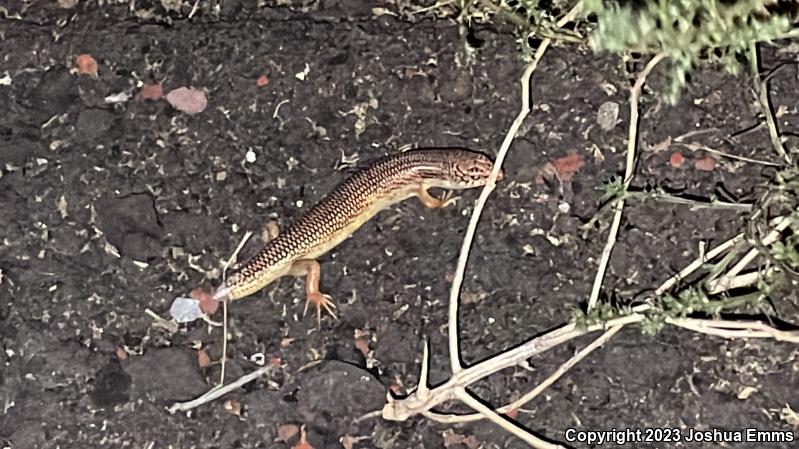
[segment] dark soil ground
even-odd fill
[[[11,2],[0,24],[0,150],[0,270],[0,367],[0,443],[11,448],[130,447],[289,448],[298,440],[277,441],[283,425],[305,424],[313,448],[336,448],[342,435],[359,438],[354,448],[442,448],[446,432],[475,437],[447,447],[523,447],[522,443],[487,422],[447,427],[419,417],[400,423],[358,417],[383,407],[387,389],[410,392],[418,378],[423,336],[432,341],[432,382],[446,380],[446,298],[460,243],[476,192],[466,192],[457,206],[434,212],[411,200],[384,212],[322,260],[322,287],[338,301],[340,320],[302,318],[302,279],[285,279],[230,307],[229,380],[258,368],[259,359],[276,365],[270,374],[227,397],[187,413],[167,414],[166,405],[198,396],[218,381],[219,365],[199,368],[197,346],[217,361],[221,353],[221,330],[196,322],[172,332],[156,325],[146,310],[166,316],[172,299],[201,284],[218,282],[220,268],[247,230],[260,231],[269,219],[284,223],[328,193],[350,170],[342,160],[358,156],[359,164],[406,147],[462,146],[494,154],[518,110],[522,63],[512,34],[486,26],[475,31],[480,46],[473,65],[465,65],[460,30],[451,21],[374,15],[368,2],[327,3],[304,11],[280,8],[248,9],[244,2],[224,2],[218,11],[203,5],[191,21],[137,18],[124,6],[57,8],[55,2]],[[623,171],[630,78],[619,58],[570,47],[550,48],[534,78],[535,107],[506,161],[507,176],[486,208],[467,277],[461,320],[465,361],[474,362],[569,320],[572,310],[588,298],[610,216],[583,239],[579,229],[599,208],[603,184]],[[653,337],[629,328],[584,361],[517,416],[520,424],[562,443],[566,429],[660,428],[796,430],[780,410],[799,410],[799,348],[770,341],[732,341],[670,328]],[[685,165],[675,169],[658,143],[696,130],[711,130],[691,139],[738,155],[777,162],[764,127],[728,140],[729,135],[761,123],[748,79],[710,70],[696,73],[677,106],[668,106],[649,91],[642,104],[641,149],[636,185],[658,185],[705,198],[722,189],[744,200],[774,172],[766,166],[721,157],[711,171],[696,170],[694,161],[712,155],[684,150]],[[606,291],[627,298],[657,285],[697,256],[699,242],[719,243],[737,233],[745,219],[738,211],[692,211],[683,205],[630,202],[608,273]],[[497,406],[529,390],[589,340],[583,338],[477,384],[472,391]],[[162,83],[166,92],[184,85],[206,90],[210,104],[204,112],[190,117],[164,102],[136,99],[141,83]],[[785,112],[779,119],[783,132],[799,133],[797,69],[789,65],[771,78],[771,97]],[[574,153],[586,162],[570,182],[535,182],[544,164]],[[772,298],[781,319],[799,323],[799,298],[787,289]],[[76,54],[90,54],[99,62],[99,78],[70,73]],[[597,125],[597,112],[606,101],[620,106],[619,124],[606,132]],[[631,445],[627,447],[737,447],[796,448],[799,442],[742,446],[705,443]],[[797,58],[796,48],[783,45],[764,50],[764,67]],[[668,81],[657,72],[648,85],[661,91]],[[110,105],[103,99],[122,92],[135,97]],[[225,398],[241,407],[240,417],[225,409]],[[156,6],[153,15],[187,16],[188,10],[168,13]],[[737,397],[748,386],[757,389],[746,400]],[[358,340],[370,346],[367,356],[355,346]],[[255,85],[261,75],[269,76],[267,86]]]

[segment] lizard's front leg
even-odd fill
[[[310,259],[302,259],[294,262],[291,267],[288,274],[292,276],[306,276],[306,302],[303,316],[307,313],[309,303],[315,304],[317,311],[317,321],[319,326],[321,319],[321,312],[322,308],[335,319],[338,319],[334,311],[336,307],[330,296],[319,291],[320,269],[320,265],[316,260]]]

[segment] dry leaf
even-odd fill
[[[597,122],[602,130],[608,131],[614,128],[618,122],[618,119],[620,107],[618,103],[608,101],[601,105],[597,113]]]
[[[799,428],[799,414],[793,410],[792,410],[790,406],[786,404],[780,411],[780,418],[787,423],[796,427]]]
[[[548,162],[539,169],[535,171],[534,183],[538,185],[543,185],[547,179],[557,176],[557,171],[555,167],[552,163]]]
[[[299,443],[291,448],[292,449],[316,449],[308,443],[306,437],[305,427],[304,426],[300,428],[300,439]]]
[[[461,303],[465,305],[466,304],[473,304],[477,303],[488,296],[487,294],[483,293],[477,293],[465,291],[461,293]]]
[[[137,99],[142,100],[159,100],[163,95],[163,87],[159,84],[144,84],[141,88],[137,96]]]
[[[358,338],[354,340],[354,344],[356,348],[360,352],[361,352],[364,357],[367,357],[369,352],[370,352],[369,343],[367,339],[362,338]]]
[[[57,210],[58,210],[61,217],[62,218],[66,218],[68,215],[68,205],[67,200],[64,194],[62,194],[59,198],[56,203]]]
[[[237,416],[241,416],[241,404],[237,401],[232,399],[228,399],[230,400],[225,401],[223,405],[226,411]]]
[[[740,389],[736,397],[740,400],[745,400],[749,398],[752,394],[758,391],[759,390],[755,387],[747,386]]]
[[[179,110],[188,114],[196,114],[201,112],[207,107],[207,99],[205,93],[201,90],[185,87],[181,87],[170,92],[166,96],[167,100],[174,108]]]
[[[448,429],[442,433],[443,439],[443,444],[445,448],[449,448],[453,446],[463,445],[470,449],[477,449],[480,445],[479,441],[473,435],[467,436],[456,434],[452,429]]]
[[[119,360],[125,360],[128,358],[128,354],[123,347],[119,346],[117,346],[115,351],[116,355]]]
[[[394,16],[398,16],[397,14],[390,10],[386,8],[378,7],[373,7],[372,10],[373,15],[377,16],[388,15]]]
[[[553,159],[552,163],[557,174],[559,180],[563,182],[569,182],[581,167],[585,165],[583,157],[577,154],[571,154],[554,160]]]
[[[710,156],[705,156],[705,157],[698,159],[694,161],[694,166],[697,170],[704,171],[713,171],[717,165],[717,160]]]
[[[77,56],[75,60],[75,64],[77,68],[77,73],[80,75],[88,75],[94,77],[98,77],[98,65],[95,59],[91,55],[87,54],[82,54]]]
[[[276,441],[281,442],[287,442],[290,440],[300,432],[300,427],[295,424],[283,424],[278,427],[277,432],[277,437]]]
[[[339,439],[340,443],[344,449],[353,449],[355,444],[364,439],[368,439],[368,437],[356,437],[346,434]]]
[[[660,142],[653,145],[649,150],[655,153],[659,153],[666,150],[672,145],[673,141],[672,137],[670,136],[664,140]]]

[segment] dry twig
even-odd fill
[[[221,369],[219,386],[224,385],[225,380],[227,356],[228,334],[228,314],[227,305],[228,301],[224,299],[223,304],[223,342],[221,362]],[[247,231],[239,243],[234,251],[224,265],[222,278],[224,283],[226,279],[226,273],[230,266],[236,263],[238,255],[241,250],[252,235],[252,231]]]
[[[459,299],[466,266],[477,225],[488,197],[495,188],[497,179],[506,155],[520,127],[530,110],[530,83],[532,75],[551,42],[550,38],[544,38],[535,54],[531,63],[527,65],[521,79],[522,87],[522,103],[520,111],[506,135],[496,157],[492,172],[478,199],[474,209],[462,244],[457,266],[450,292],[448,312],[448,334],[450,365],[453,376],[464,370],[460,360],[458,316]],[[488,417],[507,430],[537,448],[548,448],[553,446],[538,438],[509,421],[494,413],[486,414],[486,408],[480,403],[480,409],[475,408],[474,404],[479,402],[469,395],[464,386],[457,391],[464,390],[460,399]],[[577,3],[563,18],[558,21],[558,26],[563,26],[575,18],[581,9],[581,3]]]
[[[772,145],[777,153],[785,160],[788,165],[792,165],[792,159],[786,150],[782,142],[780,134],[777,128],[768,93],[768,80],[761,80],[759,73],[759,62],[756,42],[752,42],[749,49],[750,61],[750,66],[756,95],[762,111],[765,117],[767,126],[769,131],[769,135]]]
[[[628,136],[625,175],[623,183],[625,191],[629,186],[634,175],[638,128],[638,104],[644,82],[651,71],[658,63],[668,56],[664,53],[659,53],[651,59],[637,78],[630,95],[630,116]],[[616,204],[613,221],[609,231],[607,241],[602,254],[587,307],[589,311],[593,309],[599,297],[609,259],[613,249],[621,222],[622,214],[625,202],[622,197]]]
[[[178,411],[187,411],[214,400],[250,382],[275,369],[273,365],[266,365],[256,370],[241,377],[235,381],[224,386],[220,385],[213,388],[201,396],[191,401],[174,403],[166,410],[172,414]]]
[[[753,248],[734,266],[723,276],[708,283],[707,289],[710,294],[717,294],[723,291],[729,290],[732,286],[731,280],[734,278],[754,260],[760,252],[758,248]],[[766,246],[773,244],[779,237],[782,232],[791,224],[792,220],[790,216],[784,216],[773,220],[774,224],[774,228],[761,240],[761,245]]]

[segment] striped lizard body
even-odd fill
[[[480,153],[461,149],[424,149],[403,152],[379,159],[341,184],[329,194],[266,244],[262,250],[238,268],[213,294],[215,300],[234,300],[251,295],[284,275],[306,276],[306,312],[309,302],[316,306],[318,319],[323,308],[334,317],[334,304],[329,296],[318,291],[320,267],[316,259],[339,244],[380,211],[414,195],[428,208],[441,208],[451,203],[454,199],[437,199],[428,192],[428,188],[467,189],[484,185],[493,167],[492,161]]]

